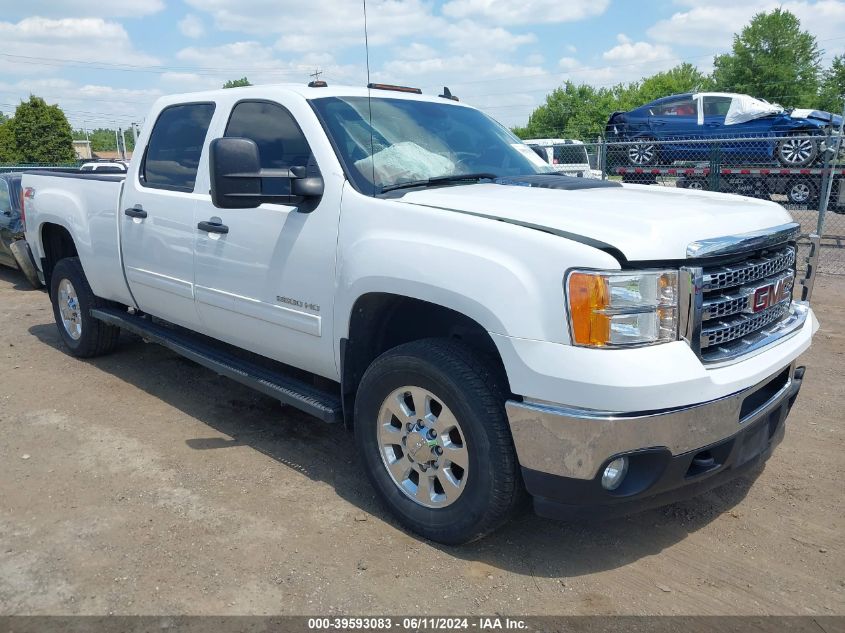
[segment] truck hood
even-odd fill
[[[792,221],[790,215],[776,203],[726,194],[644,185],[630,185],[574,190],[558,190],[510,185],[480,183],[407,192],[398,202],[473,214],[571,235],[617,248],[629,261],[685,259],[688,244],[698,240],[740,234],[778,226]]]

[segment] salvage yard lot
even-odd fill
[[[804,387],[787,426],[787,436],[755,483],[743,478],[695,500],[615,522],[563,525],[526,514],[485,540],[459,549],[436,546],[402,532],[379,506],[357,465],[351,434],[316,421],[157,347],[126,335],[116,354],[85,363],[62,352],[46,294],[28,289],[22,275],[0,270],[0,570],[0,614],[493,614],[845,614],[845,487],[843,483],[845,384],[845,277],[819,277],[813,302],[823,327],[803,361],[808,369]]]

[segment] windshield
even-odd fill
[[[359,191],[369,194],[377,194],[405,183],[422,183],[429,180],[458,179],[463,175],[469,177],[497,177],[549,173],[554,171],[527,146],[505,128],[478,110],[451,104],[401,99],[373,98],[369,104],[367,97],[329,97],[312,101],[323,122],[349,178]]]

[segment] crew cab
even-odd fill
[[[581,141],[570,139],[525,139],[524,143],[536,152],[544,161],[553,166],[555,171],[571,176],[601,179],[602,175],[601,170],[592,169],[585,144]]]
[[[164,97],[154,104],[126,175],[66,173],[24,174],[28,242],[49,290],[58,331],[70,355],[84,358],[112,352],[125,328],[326,422],[342,422],[354,432],[354,440],[338,429],[343,458],[356,453],[377,494],[405,527],[433,540],[454,545],[480,538],[508,520],[528,492],[538,513],[554,517],[605,516],[628,513],[691,496],[753,469],[781,439],[805,372],[796,362],[819,326],[808,303],[794,296],[798,227],[780,205],[724,194],[648,187],[559,175],[495,120],[465,104],[396,86],[333,87],[317,84],[260,86]]]

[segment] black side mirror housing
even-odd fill
[[[209,150],[209,161],[212,201],[215,207],[236,209],[255,208],[264,203],[291,204],[322,197],[324,189],[324,182],[321,176],[306,176],[307,168],[295,166],[289,169],[262,169],[258,146],[253,140],[244,138],[223,137],[212,140]],[[263,189],[264,180],[279,181],[287,181],[289,195],[281,194],[264,194]],[[305,205],[308,211],[313,210],[313,205]]]

